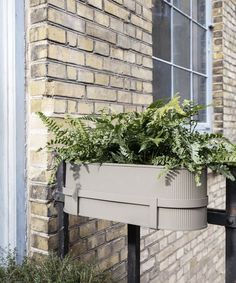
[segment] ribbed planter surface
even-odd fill
[[[101,164],[75,165],[67,164],[66,169],[66,184],[64,189],[65,199],[65,204],[64,211],[70,214],[104,219],[132,224],[156,229],[179,230],[196,230],[205,228],[207,225],[207,181],[206,172],[202,174],[202,185],[199,187],[196,186],[193,174],[184,169],[172,171],[165,177],[158,178],[159,173],[164,169],[159,166],[115,164]]]

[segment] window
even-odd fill
[[[210,103],[209,95],[211,82],[210,79],[210,72],[209,63],[210,59],[209,48],[210,39],[209,22],[209,1],[205,0],[153,0],[153,56],[154,70],[153,79],[154,99],[162,99],[167,100],[179,93],[182,99],[190,99],[201,105],[206,105]],[[209,127],[210,121],[209,110],[203,110],[197,118],[204,128]]]
[[[0,69],[1,73],[0,80],[0,154],[1,158],[0,171],[0,194],[1,198],[0,213],[0,247],[4,249],[9,247],[11,249],[17,248],[17,259],[22,261],[26,248],[26,203],[25,198],[26,194],[25,173],[25,99],[24,82],[25,74],[24,55],[25,51],[24,46],[25,27],[24,22],[25,12],[24,0],[0,0],[0,32],[1,36],[0,45]]]

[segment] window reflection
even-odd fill
[[[190,15],[190,0],[173,0],[173,5],[174,5],[183,12],[189,15]]]
[[[206,11],[206,5],[205,0],[192,0],[192,16],[194,20],[203,25],[205,25]]]
[[[188,68],[190,67],[190,20],[189,20],[184,16],[178,12],[174,10],[173,21],[173,51],[174,63],[181,66]]]
[[[169,100],[171,97],[171,65],[164,63],[160,61],[154,60],[154,64],[153,81],[154,99],[160,99]]]
[[[171,11],[170,6],[162,1],[155,1],[155,5],[153,11],[153,41],[159,43],[154,45],[153,50],[153,55],[164,60],[170,61],[171,59]]]
[[[190,93],[191,95],[190,88],[190,72],[178,68],[174,68],[174,79],[173,77],[174,85],[174,94],[178,94],[177,93],[181,95],[181,99],[182,101],[185,99],[189,99],[191,98]]]

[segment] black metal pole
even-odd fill
[[[64,186],[65,186],[66,166],[65,162],[62,162],[57,171],[57,175],[56,177],[57,181],[57,185],[55,193],[55,200],[56,206],[58,210],[59,233],[59,249],[58,251],[59,255],[63,258],[69,251],[69,216],[68,214],[64,212],[63,207],[64,209],[64,204],[63,200],[59,200],[62,195],[62,191]]]
[[[139,226],[128,224],[128,283],[140,283],[140,226]]]
[[[232,181],[228,179],[226,181],[226,267],[225,271],[226,283],[236,283],[236,181]],[[236,173],[236,169],[234,169],[232,173]]]

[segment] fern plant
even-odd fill
[[[210,168],[214,172],[219,173],[232,180],[234,180],[230,167],[236,165],[236,146],[220,134],[201,133],[195,130],[197,123],[196,118],[199,112],[203,107],[186,100],[180,105],[180,97],[176,96],[166,104],[158,100],[149,106],[147,109],[140,113],[135,112],[115,114],[106,114],[102,112],[99,117],[93,114],[78,118],[66,117],[64,127],[60,126],[53,118],[46,117],[43,113],[37,113],[54,137],[47,143],[46,147],[48,151],[54,154],[52,170],[55,171],[62,160],[78,164],[85,163],[118,163],[162,165],[165,169],[163,172],[173,169],[180,168],[185,168],[195,174],[196,183],[200,185],[200,176],[202,172],[206,167]]]

